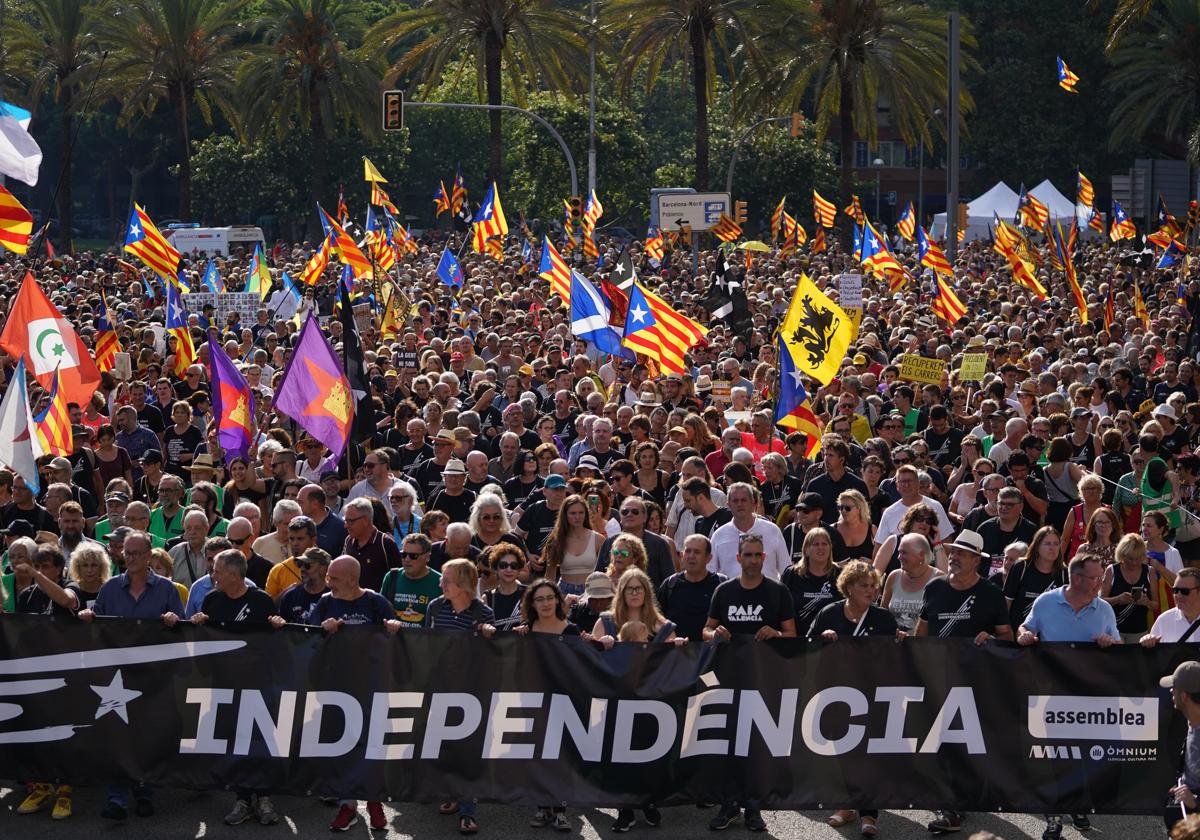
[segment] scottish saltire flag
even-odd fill
[[[286,270],[282,270],[281,279],[283,286],[283,290],[288,293],[298,305],[304,297]]]
[[[622,345],[621,335],[609,324],[610,314],[609,305],[593,285],[576,271],[572,271],[570,301],[572,334],[591,343],[603,352],[632,359],[635,355]]]
[[[455,256],[450,250],[448,246],[446,246],[437,266],[436,272],[439,278],[447,285],[453,288],[461,287],[465,278],[462,270]]]

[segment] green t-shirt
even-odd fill
[[[3,603],[4,612],[9,613],[15,612],[16,606],[16,595],[14,582],[15,574],[11,572],[2,575],[2,583],[4,592],[6,596]]]
[[[406,627],[423,627],[426,611],[430,602],[441,595],[440,580],[442,575],[430,569],[424,577],[414,580],[407,577],[403,569],[392,569],[387,572],[382,584],[380,594],[392,604],[397,619]]]
[[[166,541],[183,534],[184,507],[181,507],[169,522],[165,521],[161,506],[151,510],[150,522],[148,531],[151,535],[156,536]]]

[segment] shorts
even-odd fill
[[[585,592],[585,584],[577,584],[559,581],[558,585],[560,590],[564,595],[572,595],[583,596]]]

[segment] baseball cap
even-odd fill
[[[335,480],[339,479],[339,473],[335,470],[325,470],[320,473],[319,477],[319,481],[323,483],[328,480]]]
[[[1076,407],[1071,410],[1070,416],[1070,420],[1089,418],[1091,417],[1092,412],[1085,408],[1081,407]]]
[[[129,503],[129,495],[121,491],[109,492],[105,497],[105,501],[113,501],[125,503]]]
[[[32,523],[22,519],[15,519],[6,529],[0,530],[0,534],[7,536],[33,538],[37,532]]]
[[[62,456],[56,457],[50,462],[50,469],[55,470],[65,470],[70,471],[72,470],[72,466],[69,460]]]
[[[819,493],[813,492],[803,493],[796,507],[799,511],[807,513],[819,510],[824,511],[825,507],[824,499]]]
[[[140,460],[142,464],[157,463],[162,463],[163,461],[162,453],[156,449],[148,449],[143,454]]]
[[[1176,688],[1185,693],[1200,693],[1200,662],[1192,660],[1181,663],[1172,674],[1161,678],[1159,682],[1161,687],[1169,689]]]
[[[563,476],[556,474],[552,474],[547,477],[544,485],[545,489],[561,489],[566,487],[566,481]]]

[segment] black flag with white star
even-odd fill
[[[637,276],[632,260],[629,248],[625,247],[617,258],[610,274],[609,281],[622,290],[631,289]]]
[[[724,322],[736,334],[748,334],[753,327],[744,285],[739,279],[732,274],[730,265],[725,250],[718,250],[716,268],[710,276],[704,304],[713,320]]]

